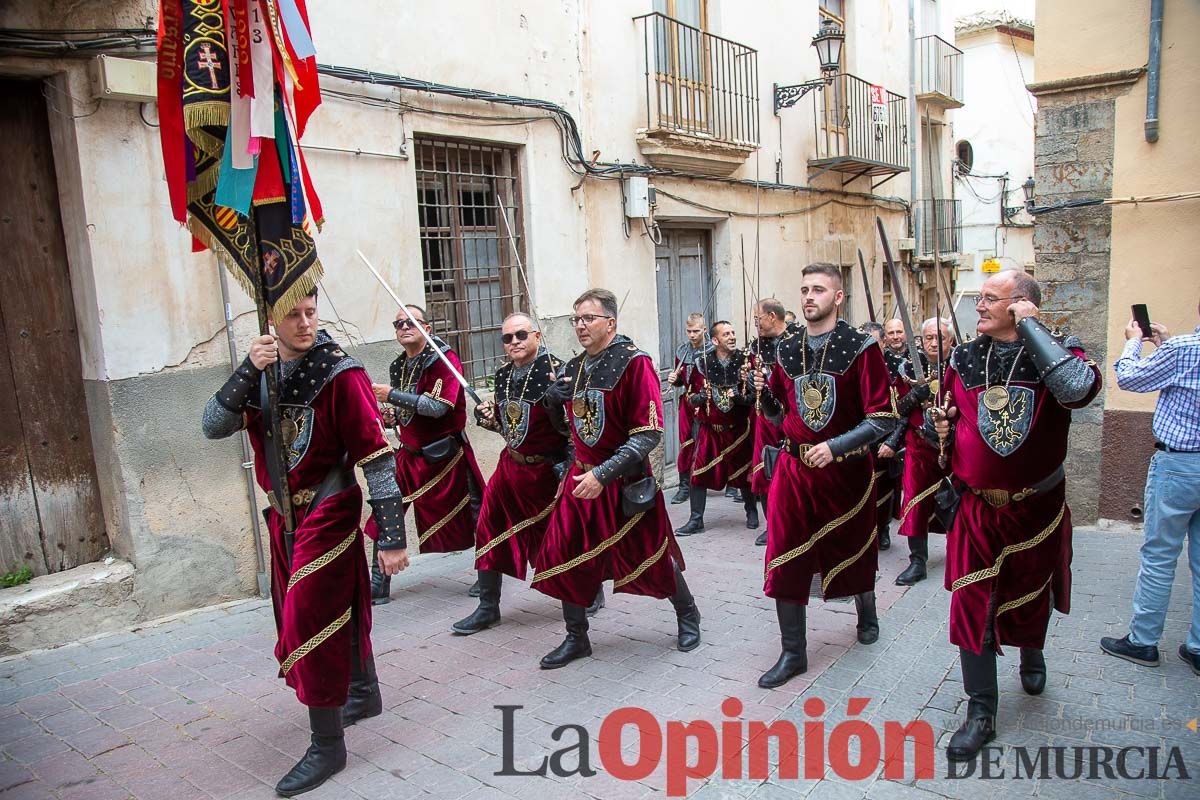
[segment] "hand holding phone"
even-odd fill
[[[1146,304],[1133,304],[1131,308],[1134,321],[1138,324],[1144,339],[1149,339],[1153,338],[1154,334],[1151,324]]]

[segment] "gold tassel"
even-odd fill
[[[273,305],[272,314],[274,318],[281,319],[315,288],[323,276],[323,267],[319,259],[314,259],[313,263],[292,285]]]

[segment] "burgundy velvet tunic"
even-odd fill
[[[749,472],[752,465],[753,433],[749,407],[734,399],[742,392],[738,377],[744,354],[739,350],[732,351],[728,364],[724,367],[718,364],[715,350],[706,354],[693,372],[689,394],[700,396],[705,401],[692,409],[698,424],[693,458],[690,469],[690,481],[693,486],[706,489],[719,490],[729,487],[748,488],[750,484]]]
[[[945,469],[938,465],[938,448],[930,444],[921,433],[925,418],[923,407],[919,406],[910,411],[905,436],[905,461],[901,484],[901,506],[899,534],[903,536],[927,536],[929,532],[945,533],[934,514],[936,506],[934,495],[942,481],[950,473],[949,464]],[[901,380],[898,398],[907,395],[909,388],[907,381]],[[936,381],[936,371],[930,366],[925,368],[931,381]],[[909,379],[913,377],[906,361],[905,374]],[[944,398],[944,393],[939,390],[939,396]]]

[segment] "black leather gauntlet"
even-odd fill
[[[372,508],[372,517],[378,526],[377,544],[379,550],[397,550],[406,549],[407,542],[404,524],[404,515],[403,498],[399,495],[391,497],[367,500]]]
[[[241,414],[251,397],[259,391],[261,370],[254,366],[248,355],[215,396],[218,403],[227,410],[235,414]]]

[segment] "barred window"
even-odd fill
[[[415,142],[418,206],[425,295],[429,321],[436,332],[460,355],[467,379],[480,385],[495,371],[504,356],[499,333],[504,317],[522,307],[520,279],[512,249],[523,250],[522,225],[515,149],[448,139],[417,138]],[[501,207],[507,216],[507,223],[500,217]]]

